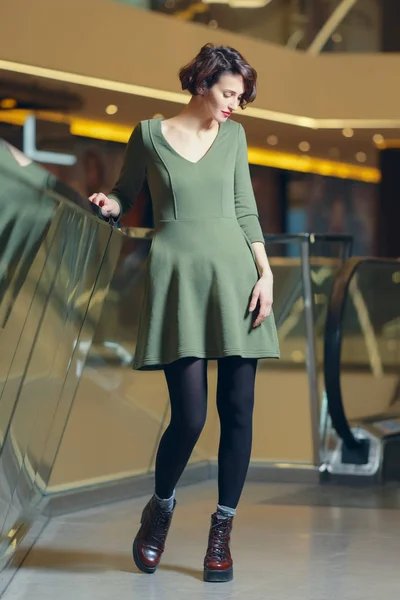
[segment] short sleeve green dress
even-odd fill
[[[279,347],[273,313],[257,328],[251,327],[254,317],[248,310],[251,295],[258,278],[252,242],[264,242],[249,173],[246,138],[243,127],[235,121],[227,121],[220,125],[216,139],[206,154],[196,163],[189,161],[176,152],[163,135],[161,126],[162,118],[141,121],[135,128],[129,141],[121,174],[110,196],[119,202],[122,213],[128,212],[146,178],[151,195],[155,225],[155,232],[146,262],[145,285],[133,368],[139,370],[162,369],[164,365],[183,357],[214,359],[234,355],[249,358],[279,358]]]

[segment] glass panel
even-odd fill
[[[167,389],[163,373],[159,371],[147,372],[132,371],[128,366],[132,359],[135,347],[143,284],[143,269],[151,238],[145,238],[146,230],[130,230],[131,237],[124,239],[122,251],[86,362],[83,366],[81,382],[50,482],[50,492],[149,472],[154,469],[155,454],[159,439],[169,419],[169,406]],[[253,461],[312,462],[308,376],[306,368],[306,342],[302,269],[301,258],[286,258],[288,245],[282,243],[282,238],[276,236],[267,241],[275,282],[275,314],[281,346],[281,361],[268,360],[260,361],[257,383],[257,394]],[[215,404],[216,380],[216,361],[209,361],[209,410],[207,423],[191,459],[192,464],[216,459],[219,427]],[[315,314],[319,332],[323,331],[326,305],[318,300],[327,294],[340,260],[322,256],[311,258],[317,306]],[[328,246],[332,254],[332,245],[337,247],[336,255],[341,256],[343,243],[337,240]],[[293,236],[293,245],[305,240],[304,236]]]
[[[366,419],[372,422],[379,416],[390,419],[400,417],[400,299],[400,264],[393,261],[367,261],[360,263],[351,282],[346,300],[342,331],[341,381],[343,404],[347,418],[354,422],[360,419]]]
[[[71,486],[84,485],[89,481],[98,483],[128,476],[147,473],[153,465],[156,444],[168,418],[168,395],[162,371],[146,372],[133,371],[130,366],[135,348],[141,299],[144,282],[144,264],[150,245],[150,239],[124,237],[119,259],[92,343],[89,348],[86,362],[81,363],[81,379],[74,406],[51,479],[51,490],[66,489]],[[191,460],[199,460],[196,452]]]
[[[0,362],[1,366],[0,405],[0,530],[1,534],[0,555],[13,545],[22,530],[26,531],[46,493],[47,484],[79,379],[74,352],[84,334],[87,347],[91,340],[121,245],[122,235],[116,232],[110,245],[111,227],[92,216],[94,207],[63,185],[46,171],[0,140],[0,209],[2,216],[0,227]],[[52,191],[67,193],[67,203]]]

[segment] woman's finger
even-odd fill
[[[92,194],[89,198],[90,201],[98,205],[99,206],[104,206],[104,205],[108,199],[106,195],[102,193],[94,193],[96,194]]]
[[[253,324],[253,328],[258,326],[269,316],[271,311],[272,305],[270,302],[263,302],[263,304],[261,305],[259,313]]]
[[[254,329],[255,328],[259,326],[262,322],[262,320],[259,314],[253,324]]]
[[[257,305],[258,300],[259,296],[259,292],[256,288],[253,292],[249,306],[249,312],[253,312]]]

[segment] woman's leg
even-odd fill
[[[171,410],[171,420],[160,442],[156,459],[156,491],[144,509],[141,520],[141,526],[133,544],[133,556],[138,569],[148,573],[154,573],[158,566],[163,552],[175,505],[174,492],[175,487],[188,461],[205,423],[207,408],[207,361],[203,359],[183,358],[165,366],[164,369],[170,396]]]
[[[212,516],[207,551],[204,561],[204,580],[208,582],[219,582],[230,581],[233,577],[233,563],[229,547],[233,520],[246,477],[250,458],[252,442],[252,422],[254,402],[254,388],[257,365],[257,359],[244,359],[240,357],[227,357],[218,360],[217,406],[220,419],[221,432],[218,459],[219,471],[218,477],[219,495],[217,511]]]
[[[247,474],[250,459],[252,444],[252,429],[255,379],[257,366],[257,359],[246,359],[239,357],[226,357],[218,360],[217,406],[220,420],[221,431],[218,458],[219,472],[218,476],[219,496],[218,505],[233,509],[237,507]]]
[[[207,411],[207,359],[183,358],[165,366],[164,370],[170,396],[171,412],[171,420],[161,439],[156,457],[155,484],[156,495],[160,498],[167,499],[173,495],[175,487],[188,461],[202,431],[205,423]]]

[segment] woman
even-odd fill
[[[137,568],[152,574],[159,564],[175,506],[175,487],[188,461],[205,423],[207,406],[207,360],[218,359],[217,404],[221,428],[218,484],[219,498],[216,512],[212,515],[208,547],[204,563],[204,581],[231,581],[233,573],[229,544],[233,520],[248,468],[251,450],[255,375],[258,358],[279,358],[279,350],[274,319],[271,311],[273,284],[249,173],[245,133],[241,125],[228,119],[234,111],[255,99],[256,72],[235,49],[207,44],[193,60],[179,72],[182,88],[192,93],[188,105],[174,118],[143,121],[135,128],[128,144],[124,163],[118,182],[110,195],[94,194],[90,199],[101,206],[104,217],[116,217],[129,210],[146,178],[151,193],[155,223],[155,233],[147,263],[146,282],[134,364],[135,369],[163,369],[170,395],[171,420],[159,444],[155,472],[155,492],[143,511],[140,528],[134,542],[133,553]]]

